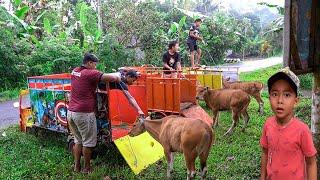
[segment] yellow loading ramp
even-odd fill
[[[184,68],[183,71],[186,74],[195,74],[197,75],[197,79],[200,83],[203,86],[208,87],[212,89],[221,89],[222,87],[222,80],[223,72],[219,70],[206,69],[190,70],[188,68]]]
[[[147,132],[135,137],[129,137],[129,135],[125,136],[114,141],[114,142],[122,155],[132,170],[136,175],[146,168],[160,159],[164,157],[164,153],[163,148],[160,143],[158,143],[155,139],[150,136],[148,132]]]

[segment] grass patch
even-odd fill
[[[259,81],[265,84],[267,84],[267,82],[268,78],[279,70],[283,66],[279,65],[275,65],[267,68],[261,69],[255,71],[249,72],[244,72],[240,74],[240,80],[243,81]]]
[[[19,97],[20,89],[11,89],[13,90],[9,90],[1,92],[0,93],[0,102],[9,101],[7,100],[17,99]]]
[[[0,179],[81,179],[101,179],[107,175],[114,179],[165,179],[166,175],[166,163],[164,159],[146,169],[137,176],[135,176],[114,146],[100,147],[101,151],[100,156],[95,160],[93,165],[95,169],[93,173],[87,176],[77,173],[73,173],[71,167],[73,161],[71,155],[66,149],[66,145],[65,138],[52,134],[37,135],[21,133],[16,126],[0,131],[0,135],[5,131],[7,136],[0,136],[0,174]],[[232,121],[230,112],[221,112],[220,117],[219,125],[215,130],[216,138],[216,142],[211,151],[208,160],[208,169],[209,167],[208,179],[256,179],[259,177],[260,161],[260,150],[259,141],[261,134],[261,130],[266,118],[272,115],[266,92],[262,94],[265,105],[265,115],[261,116],[257,113],[258,107],[258,103],[252,98],[249,108],[250,122],[245,132],[240,131],[243,124],[242,119],[236,128],[234,134],[229,137],[221,137],[230,126]],[[311,100],[302,98],[296,110],[296,115],[310,125],[311,109],[310,111]],[[173,179],[185,179],[186,175],[186,169],[183,156],[179,154],[175,158]],[[204,108],[212,115],[211,111],[205,108],[204,102],[200,104]],[[197,159],[197,168],[199,168],[199,162]]]
[[[300,81],[300,85],[301,89],[310,90],[312,90],[313,82],[313,74],[309,73],[309,74],[300,75],[298,76]]]
[[[277,65],[255,71],[249,72],[245,72],[240,74],[240,80],[243,81],[259,81],[265,84],[266,85],[269,77],[278,71],[282,68],[282,65]],[[298,75],[300,82],[300,88],[306,90],[312,90],[313,80],[313,74],[309,73],[311,74]]]

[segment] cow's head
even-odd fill
[[[204,95],[208,90],[209,88],[208,87],[198,86],[197,89],[197,94],[196,99],[199,100],[204,100]]]
[[[144,126],[145,119],[143,117],[139,117],[138,119],[131,130],[130,129],[129,136],[132,137],[137,136],[145,132],[146,131],[145,128],[145,124]]]
[[[230,77],[226,77],[228,78],[223,79],[225,78],[222,78],[222,82],[223,86],[224,87],[228,86],[230,82]]]

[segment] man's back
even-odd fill
[[[72,86],[71,95],[71,99],[69,105],[69,110],[75,112],[86,112],[84,113],[94,112],[95,102],[95,94],[96,88],[100,79],[102,75],[103,74],[99,71],[94,69],[88,69],[82,66],[74,69],[71,74],[71,88]]]

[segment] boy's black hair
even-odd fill
[[[129,70],[128,72],[127,70],[126,76],[129,77],[134,78],[138,78],[138,73],[134,70]]]
[[[173,47],[180,42],[176,41],[175,39],[174,41],[170,41],[168,45],[168,49],[172,49],[172,47]]]
[[[199,18],[197,18],[197,20],[196,18],[194,22],[201,22],[203,21]]]
[[[98,62],[99,60],[98,59],[94,54],[90,53],[85,53],[83,60],[83,64],[85,64],[91,61],[94,62]]]

